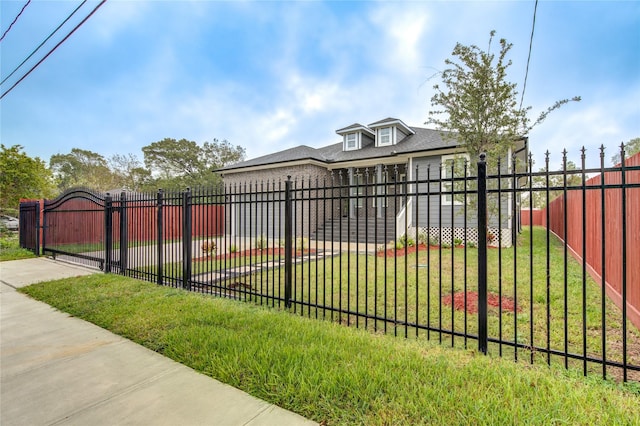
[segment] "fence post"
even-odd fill
[[[182,246],[183,250],[183,266],[182,287],[185,289],[190,289],[190,282],[192,269],[191,265],[192,257],[192,241],[191,194],[190,188],[187,188],[187,190],[183,192],[183,242]]]
[[[291,305],[292,281],[292,193],[292,185],[291,176],[287,176],[287,180],[285,183],[285,215],[284,219],[285,231],[285,307],[289,309]]]
[[[37,257],[41,256],[40,255],[40,202],[36,200],[35,205],[35,252]]]
[[[119,231],[120,247],[119,251],[120,255],[120,274],[125,275],[126,271],[128,267],[128,225],[126,203],[126,195],[124,191],[120,195],[120,204],[119,208],[120,216],[120,224]]]
[[[488,342],[487,333],[487,224],[487,184],[486,153],[481,153],[478,163],[478,350],[486,355]]]
[[[159,188],[157,195],[157,284],[162,286],[163,282],[163,216],[163,190]]]
[[[112,239],[112,233],[113,229],[112,222],[112,198],[108,193],[105,198],[105,208],[104,212],[105,220],[105,256],[104,273],[111,273],[112,251],[113,242]]]

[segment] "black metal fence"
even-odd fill
[[[555,194],[594,193],[604,201],[609,190],[620,192],[628,207],[640,198],[640,165],[609,168],[586,169],[572,170],[532,173],[530,158],[528,171],[517,171],[514,157],[507,167],[478,161],[477,170],[465,163],[461,174],[453,165],[412,169],[404,180],[398,176],[398,168],[370,170],[349,169],[323,178],[249,182],[216,188],[152,194],[123,193],[112,196],[77,190],[44,205],[43,253],[58,256],[68,256],[113,272],[166,285],[290,310],[297,314],[405,337],[432,339],[457,347],[477,347],[480,351],[529,362],[559,363],[567,367],[627,380],[640,380],[640,334],[629,318],[629,296],[640,290],[640,275],[627,271],[617,306],[607,289],[607,273],[601,272],[601,281],[594,279],[584,260],[575,260],[566,242],[545,226],[522,225],[521,207],[542,195],[548,204]],[[626,241],[616,262],[621,269],[632,263]],[[623,184],[606,184],[607,172],[628,177]],[[602,183],[596,186],[585,183],[587,174],[602,175]],[[626,210],[618,217],[607,217],[606,222],[630,219]],[[567,177],[581,177],[580,184],[569,186]],[[604,236],[605,220],[602,216],[600,234]],[[587,210],[584,206],[580,220],[586,220]],[[585,229],[582,240],[595,229]]]

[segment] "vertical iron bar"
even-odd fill
[[[529,240],[529,294],[530,300],[529,307],[530,305],[529,320],[529,341],[530,363],[533,364],[534,360],[534,306],[533,267],[533,241],[534,237],[533,220],[533,210],[529,208],[529,227],[530,231]],[[529,195],[531,200],[533,200],[533,185],[530,185]],[[532,157],[532,153],[529,153],[529,162],[531,168],[533,163]]]
[[[564,364],[565,368],[568,368],[568,342],[569,338],[568,333],[568,289],[568,245],[567,226],[568,222],[567,203],[567,152],[565,148],[563,151],[563,197],[562,201],[563,205],[563,269],[564,267],[563,276],[563,295],[564,299],[563,303],[564,313]],[[548,217],[546,227],[549,228]]]
[[[455,281],[455,236],[454,234],[455,226],[455,175],[456,159],[454,158],[451,165],[451,210],[450,214],[451,218],[450,246],[451,268],[451,311],[451,346],[453,347],[455,343],[454,341],[455,337],[455,305],[454,301],[455,293],[455,289],[454,285]]]
[[[159,188],[157,195],[157,224],[157,236],[156,234],[157,242],[157,284],[162,285],[164,280],[163,273],[163,261],[164,263],[163,254],[163,190]]]
[[[120,259],[120,274],[125,275],[128,268],[128,228],[126,200],[126,194],[123,190],[120,195],[120,204],[119,208],[120,218],[120,225],[119,229],[120,247],[119,251]]]
[[[464,199],[463,208],[464,244],[464,314],[464,346],[467,350],[468,338],[468,278],[467,280],[468,272],[468,254],[467,250],[468,238],[468,224],[467,220],[468,216],[468,196],[467,191],[469,175],[468,174],[468,161],[465,157],[464,164]]]
[[[427,181],[426,185],[427,189],[427,200],[426,205],[427,211],[426,215],[427,231],[427,248],[426,252],[427,258],[426,268],[427,278],[427,316],[426,320],[427,328],[427,340],[430,340],[431,326],[431,314],[430,310],[431,308],[430,304],[431,300],[431,232],[431,218],[430,214],[431,208],[431,164],[428,164],[427,169]]]
[[[481,153],[478,165],[478,236],[479,240],[478,249],[478,350],[486,355],[488,342],[487,335],[487,185],[486,180],[487,176],[486,157],[486,153]]]
[[[503,341],[503,322],[502,318],[503,314],[502,307],[503,294],[502,263],[502,198],[502,163],[501,158],[497,158],[497,169],[498,175],[497,182],[498,196],[497,194],[498,217],[498,305],[498,324],[499,328],[498,332],[499,338],[499,356],[502,357],[503,353],[502,343]]]
[[[190,285],[192,268],[191,269],[192,253],[192,225],[191,202],[191,191],[189,187],[182,194],[183,222],[182,249],[183,247],[183,262],[182,287],[185,289],[191,289]]]
[[[292,262],[292,198],[291,200],[292,185],[291,176],[287,176],[287,180],[285,182],[285,284],[285,308],[291,308]]]
[[[104,218],[105,220],[105,260],[104,273],[111,273],[112,253],[112,247],[113,243],[112,238],[112,198],[108,193],[105,198]]]
[[[627,224],[626,220],[627,216],[626,201],[626,184],[625,161],[625,155],[624,144],[621,144],[621,167],[620,171],[621,175],[621,188],[622,208],[621,212],[622,218],[622,255],[621,259],[622,263],[622,341],[623,345],[622,349],[623,363],[623,381],[627,382],[628,377],[627,362],[628,364],[627,353],[627,246]]]
[[[517,336],[518,312],[518,301],[517,297],[518,279],[517,254],[518,238],[513,238],[513,281],[514,303],[514,313],[513,317],[514,321],[514,330],[513,334],[514,338],[514,360],[517,361],[518,357],[518,340]],[[518,214],[517,207],[517,203],[515,202],[516,194],[516,189],[518,185],[516,173],[517,163],[516,164],[517,158],[515,153],[512,154],[512,182],[511,184],[513,191],[514,202],[512,204],[512,210],[514,223]],[[531,186],[532,181],[531,170],[529,167],[528,174],[528,181]],[[529,205],[530,209],[533,208],[533,200],[529,199]],[[517,229],[514,225],[513,230]],[[517,193],[519,197],[522,194]]]
[[[606,351],[606,266],[606,234],[605,193],[604,153],[605,149],[603,143],[600,148],[600,158],[601,162],[600,166],[601,172],[601,253],[601,305],[602,351],[602,373],[603,379],[606,379],[607,372]]]
[[[415,170],[413,190],[414,194],[415,211],[414,220],[416,250],[415,263],[415,322],[416,326],[415,328],[416,338],[419,338],[419,323],[420,325],[419,316],[419,258],[420,229],[419,210],[419,200],[418,196],[419,192],[419,164],[416,164]]]
[[[550,335],[551,331],[550,320],[550,285],[551,287],[550,278],[550,230],[549,221],[550,217],[549,204],[550,199],[549,196],[549,156],[550,154],[548,149],[545,154],[546,174],[546,180],[545,184],[546,188],[546,204],[547,208],[545,209],[546,215],[546,249],[545,249],[546,265],[546,342],[547,362],[549,366],[551,362],[550,343]]]
[[[35,204],[35,250],[36,256],[40,257],[40,205],[39,201],[36,201]]]
[[[581,166],[582,188],[581,196],[582,200],[582,323],[583,375],[587,376],[587,317],[586,313],[587,305],[586,306],[587,300],[586,294],[587,290],[587,278],[586,265],[587,247],[586,243],[587,237],[587,231],[586,226],[587,222],[586,213],[586,186],[585,163],[586,156],[585,153],[586,150],[583,145],[581,152]]]

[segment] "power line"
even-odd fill
[[[6,34],[10,31],[12,27],[17,21],[27,6],[30,4],[31,0],[27,0],[26,4],[24,4],[22,8],[11,24],[9,26],[7,29],[0,38],[0,42],[5,38]]]
[[[519,109],[522,109],[523,100],[526,89],[528,74],[531,55],[533,39],[535,27],[536,19],[536,15],[538,3],[538,0],[536,0],[535,3],[534,8],[532,28],[531,32],[529,48],[528,57],[526,67],[524,82],[521,97]]]
[[[8,75],[0,82],[0,85],[5,83],[6,79],[7,80],[21,67],[52,37],[62,26],[66,24],[67,21],[89,0],[85,0],[57,27],[57,28],[24,60]]]
[[[36,68],[46,59],[63,43],[81,26],[108,0],[102,0],[79,24],[75,26],[71,32],[70,32],[39,61],[25,74],[12,86],[0,96],[0,99],[2,99],[29,75]]]

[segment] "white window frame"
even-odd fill
[[[345,134],[344,138],[344,145],[345,151],[357,150],[359,147],[359,139],[358,134],[359,133],[356,132],[352,133]],[[353,137],[353,146],[350,146],[350,138]]]
[[[441,162],[442,166],[441,171],[441,205],[465,205],[462,201],[457,200],[453,198],[451,182],[451,177],[449,173],[451,170],[451,161],[460,161],[464,160],[468,163],[470,160],[469,154],[463,153],[462,154],[444,155],[441,158]],[[467,167],[467,177],[469,174],[469,170]],[[455,177],[463,177],[461,176],[454,176]]]
[[[393,131],[393,127],[383,127],[377,130],[378,137],[377,146],[389,146],[394,144]],[[388,140],[385,142],[383,142],[383,136],[387,136],[388,136]],[[383,135],[383,131],[388,131],[388,134],[384,135]]]

